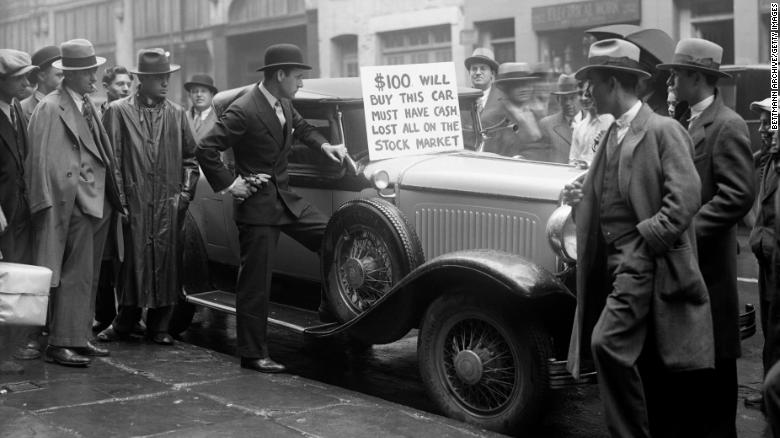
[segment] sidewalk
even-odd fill
[[[69,368],[46,363],[42,360],[25,361],[25,374],[0,377],[0,437],[106,437],[113,436],[217,437],[490,437],[498,435],[452,420],[340,388],[288,374],[267,375],[240,369],[236,358],[180,342],[169,348],[139,342],[111,344],[111,357],[96,359],[89,368]]]

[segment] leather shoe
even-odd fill
[[[81,367],[87,367],[91,362],[90,358],[77,353],[73,349],[62,347],[58,347],[49,345],[46,349],[44,356],[46,362],[55,363],[66,366]]]
[[[87,342],[87,345],[83,347],[73,348],[77,353],[84,356],[91,356],[102,357],[109,356],[110,353],[108,349],[98,347],[90,342]]]
[[[107,328],[96,335],[96,339],[100,342],[113,342],[123,340],[121,341],[130,340],[130,335],[125,333],[120,332],[114,329],[113,324]]]
[[[280,373],[286,371],[286,367],[281,364],[276,362],[269,358],[256,359],[248,358],[241,358],[241,367],[243,368],[252,370],[264,373]]]
[[[23,346],[17,348],[12,355],[14,359],[23,360],[31,360],[39,358],[40,354],[39,350],[35,349],[28,348],[27,346]]]
[[[169,346],[174,344],[174,340],[170,334],[166,333],[157,333],[150,337],[150,338],[153,342],[158,344],[161,345],[165,345]]]

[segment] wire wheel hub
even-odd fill
[[[483,374],[483,365],[482,360],[478,354],[471,350],[465,350],[458,352],[454,360],[456,375],[468,385],[473,385],[479,382]]]

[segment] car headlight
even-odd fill
[[[378,170],[372,174],[371,179],[374,186],[379,191],[383,190],[389,186],[389,175],[386,171],[382,170]]]
[[[572,215],[572,207],[568,205],[562,205],[555,210],[548,220],[546,230],[549,242],[553,250],[557,254],[566,262],[576,262],[577,256],[576,233],[576,227]]]

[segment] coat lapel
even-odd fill
[[[258,84],[253,87],[252,91],[253,99],[256,105],[258,114],[263,123],[265,124],[274,139],[279,145],[281,149],[284,144],[284,138],[281,125],[280,124],[275,111],[271,106],[269,102],[260,90]]]
[[[20,159],[19,152],[14,146],[16,143],[14,132],[10,121],[3,115],[0,118],[0,136],[3,140],[3,144],[7,147],[10,152],[12,157],[15,159],[17,166],[21,163]],[[13,107],[11,109],[13,112]]]
[[[102,155],[95,144],[94,139],[83,117],[77,118],[82,115],[79,113],[78,108],[69,93],[64,88],[60,88],[61,102],[60,109],[61,111],[60,116],[68,130],[76,142],[79,142],[96,157],[102,161]]]
[[[694,154],[698,155],[702,144],[707,137],[706,132],[715,120],[722,104],[722,101],[717,94],[711,105],[704,110],[698,118],[690,123],[688,128],[694,147]]]
[[[635,118],[631,122],[628,131],[624,136],[620,150],[620,155],[618,169],[618,187],[621,194],[627,198],[633,162],[632,157],[636,148],[646,134],[646,125],[651,114],[653,114],[649,107],[643,103]]]
[[[558,117],[557,117],[553,126],[553,131],[569,144],[571,144],[572,129],[566,122],[564,116],[563,118],[563,113],[559,113]]]

